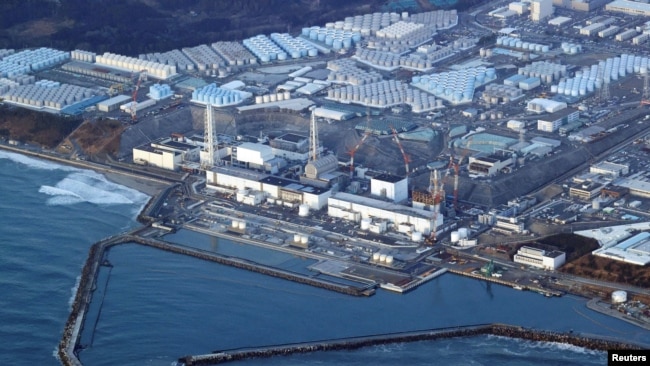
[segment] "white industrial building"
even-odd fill
[[[508,5],[508,9],[512,11],[513,11],[519,15],[521,15],[528,12],[529,10],[530,4],[525,2],[513,2]]]
[[[554,9],[552,0],[532,0],[530,3],[530,13],[531,11],[530,17],[532,21],[537,22],[546,18],[554,14]]]
[[[247,142],[242,143],[231,147],[231,160],[234,165],[247,168],[260,170],[274,174],[287,165],[286,161],[281,158],[277,158],[273,153],[272,147],[263,144]]]
[[[469,163],[468,168],[470,175],[488,176],[492,176],[497,174],[501,170],[513,164],[513,160],[512,157],[507,157],[493,154],[493,155],[482,157],[469,157]]]
[[[580,29],[580,33],[581,35],[590,36],[594,35],[603,30],[606,28],[606,25],[601,23],[593,23],[591,24],[586,26]]]
[[[572,19],[568,17],[558,16],[560,17],[556,17],[548,21],[548,25],[559,26],[557,27],[562,26],[571,21]]]
[[[194,145],[174,140],[170,138],[162,138],[150,143],[133,148],[133,162],[137,164],[147,165],[170,170],[177,170],[184,161],[198,161],[200,148],[199,146]]]
[[[396,204],[394,203],[355,195],[347,193],[339,192],[332,196],[328,200],[328,215],[334,217],[340,218],[359,223],[362,219],[383,220],[390,222],[395,226],[403,224],[411,225],[414,231],[429,235],[435,227],[442,227],[443,221],[442,215],[436,215],[433,211],[429,211]],[[434,217],[437,223],[434,227]]]
[[[632,237],[623,241],[618,244],[598,249],[592,252],[592,254],[603,257],[634,264],[644,266],[650,262],[650,233],[646,232],[642,232]]]
[[[605,6],[605,10],[615,12],[620,12],[632,15],[650,16],[650,4],[642,2],[633,1],[625,0],[615,0]]]
[[[103,101],[97,104],[97,109],[102,112],[108,112],[116,110],[125,102],[131,99],[129,96],[123,95],[119,95]]]
[[[565,263],[566,259],[566,253],[559,251],[547,251],[527,246],[522,246],[514,256],[514,262],[517,263],[525,264],[544,269],[551,270],[555,270]]]
[[[302,204],[306,204],[310,209],[317,210],[323,208],[326,204],[331,192],[330,190],[303,184],[298,182],[278,177],[241,168],[229,166],[215,167],[206,171],[206,188],[228,192],[234,192],[244,190],[250,190],[246,195],[253,194],[259,196],[256,192],[263,192],[266,200],[270,203],[293,207]],[[257,197],[254,202],[258,201]]]
[[[540,98],[534,98],[527,103],[526,109],[533,112],[540,113],[544,112],[553,113],[561,110],[567,108],[567,104],[563,102],[559,102],[548,99]]]
[[[558,130],[560,126],[578,120],[579,116],[579,111],[574,108],[568,108],[557,112],[547,115],[540,117],[537,122],[537,130],[545,132],[554,132]]]
[[[405,177],[400,177],[388,174],[381,174],[371,179],[371,194],[378,197],[386,198],[398,203],[408,200],[408,179]]]
[[[593,173],[607,175],[614,177],[617,177],[627,175],[629,172],[629,166],[624,164],[620,164],[604,161],[606,162],[600,162],[596,164],[590,166],[590,172]]]

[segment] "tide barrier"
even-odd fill
[[[178,359],[178,363],[188,366],[211,365],[253,358],[263,358],[321,351],[332,351],[351,350],[371,346],[395,343],[402,343],[484,335],[495,335],[532,341],[555,342],[569,344],[585,348],[598,350],[617,349],[643,349],[641,346],[618,341],[584,337],[577,334],[535,330],[506,324],[494,323],[416,331],[412,332],[393,333],[378,335],[292,344],[246,349],[219,351],[211,354],[187,356]]]

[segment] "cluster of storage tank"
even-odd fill
[[[236,220],[232,220],[231,225],[232,228],[237,230],[239,231],[243,231],[245,230],[247,225],[245,221]]]
[[[96,56],[96,64],[137,72],[144,70],[146,70],[147,75],[160,79],[166,79],[177,74],[176,67],[171,65],[166,65],[155,62],[143,60],[131,57],[106,52],[102,55]]]
[[[361,36],[367,36],[374,35],[379,30],[402,19],[399,13],[385,13],[376,13],[360,15],[352,17],[346,17],[343,21],[339,21],[332,23],[326,23],[326,28],[348,30],[348,31],[359,32]]]
[[[467,239],[469,236],[469,229],[467,228],[459,228],[459,230],[457,231],[452,231],[451,234],[451,243],[457,243],[461,240],[463,239]]]
[[[187,47],[182,49],[183,53],[196,65],[198,70],[203,71],[210,69],[217,69],[221,67],[225,66],[225,61],[209,46],[204,44],[194,47]]]
[[[309,56],[310,57],[314,57],[318,55],[318,50],[304,40],[300,38],[295,38],[287,33],[273,33],[270,35],[270,39],[275,42],[278,46],[288,53],[288,54],[292,59],[296,59]],[[338,49],[342,48],[339,39]]]
[[[377,252],[373,254],[372,259],[373,262],[379,264],[392,265],[394,261],[394,257],[391,255],[382,254],[378,252]]]
[[[72,51],[71,52],[71,59],[90,63],[95,63],[96,53],[89,51],[81,50],[77,49]]]
[[[414,32],[418,31],[424,27],[424,25],[419,23],[414,23],[402,21],[397,22],[392,24],[377,31],[375,35],[379,38],[383,38],[400,40],[407,37]]]
[[[259,62],[265,63],[277,60],[286,60],[288,56],[286,52],[284,51],[270,39],[265,35],[257,35],[257,36],[243,40],[243,45],[261,61]]]
[[[156,83],[156,84],[151,85],[149,89],[149,97],[156,100],[160,100],[171,96],[173,93],[169,85]]]
[[[175,66],[177,70],[187,71],[191,71],[195,69],[195,64],[184,54],[180,50],[177,49],[162,53],[156,52],[157,53],[140,54],[138,59],[151,61],[156,62],[162,64],[171,65]]]
[[[566,65],[557,64],[545,61],[538,61],[525,66],[518,69],[518,74],[523,75],[529,77],[537,77],[541,79],[544,83],[551,83],[559,80],[567,75],[567,70]]]
[[[479,114],[479,118],[480,120],[495,119],[500,119],[504,117],[504,113],[501,111],[489,111],[491,112],[486,112]]]
[[[309,236],[307,235],[298,234],[294,234],[293,238],[293,242],[299,244],[305,245],[309,243]]]
[[[8,79],[4,78],[0,78],[0,95],[2,95],[6,93],[11,89],[20,85],[19,83],[13,80]]]
[[[387,52],[400,53],[404,53],[410,50],[410,49],[431,39],[431,36],[434,31],[432,26],[423,26],[411,32],[398,39],[376,37],[378,36],[369,37],[367,41],[367,47]]]
[[[0,77],[6,77],[10,78],[15,76],[27,74],[31,71],[30,67],[26,65],[22,65],[10,62],[0,61]]]
[[[560,81],[557,86],[551,86],[551,92],[567,95],[576,96],[582,96],[592,92],[596,89],[601,88],[604,83],[608,83],[621,77],[624,77],[629,74],[639,73],[644,74],[648,71],[649,58],[642,56],[624,54],[619,57],[609,58],[590,67],[586,67],[575,73],[575,77]]]
[[[496,77],[496,72],[494,68],[488,68],[482,66],[474,68],[428,75],[416,76],[412,77],[412,85],[453,103],[471,101],[475,88],[495,79]]]
[[[403,56],[390,52],[375,51],[363,48],[359,48],[356,53],[354,58],[377,67],[392,70],[402,67],[421,71],[425,71],[429,69],[434,65],[432,59],[434,59],[442,54],[437,53],[429,54],[423,54],[419,53]]]
[[[35,50],[26,50],[3,57],[3,61],[30,67],[34,71],[41,70],[70,59],[70,52],[61,51],[54,49],[43,47]]]
[[[238,66],[250,64],[256,64],[257,60],[254,55],[250,52],[241,44],[237,42],[232,42],[220,41],[211,44],[212,48],[225,60],[227,65],[232,66]]]
[[[479,53],[480,57],[485,57],[487,58],[492,57],[493,53],[494,52],[490,49],[486,48],[480,48]]]
[[[215,83],[212,83],[197,89],[192,92],[192,101],[200,103],[210,104],[213,106],[224,106],[237,104],[243,102],[242,94],[238,91],[225,89],[217,87]]]
[[[447,29],[457,25],[458,21],[458,16],[456,8],[451,10],[439,10],[419,13],[410,15],[407,19],[412,22],[426,24],[435,26],[436,29]],[[405,18],[404,13],[401,17]]]
[[[354,85],[360,85],[379,82],[384,78],[377,72],[372,70],[368,71],[358,68],[353,60],[349,59],[339,59],[341,60],[328,61],[327,68],[332,71],[328,76],[328,81],[351,84]]]
[[[496,43],[497,46],[510,47],[508,48],[520,49],[526,51],[544,53],[549,52],[551,46],[529,42],[525,42],[518,38],[503,36],[497,38]]]
[[[61,109],[68,106],[89,98],[93,95],[93,90],[83,87],[46,80],[40,80],[34,84],[18,86],[10,90],[4,97],[7,101],[39,107],[47,107],[55,109]]]
[[[580,44],[576,44],[565,42],[561,42],[561,47],[562,51],[566,54],[576,54],[582,51],[582,47]]]
[[[275,93],[271,94],[267,94],[255,97],[255,103],[258,104],[268,103],[287,100],[291,99],[291,97],[290,92],[286,91],[284,92]]]
[[[301,33],[303,37],[310,39],[312,41],[318,41],[335,50],[342,49],[348,49],[361,40],[361,34],[358,32],[354,32],[349,30],[345,30],[332,28],[326,28],[315,26],[303,28]]]
[[[405,99],[407,86],[399,81],[391,80],[387,80],[359,86],[353,86],[349,85],[341,88],[332,89],[328,90],[328,98],[337,101],[347,101],[369,106],[384,108],[393,105],[403,103],[403,99]]]
[[[12,54],[16,52],[15,51],[14,49],[0,49],[0,61],[3,58]]]
[[[482,96],[485,102],[492,104],[496,104],[502,102],[506,103],[518,98],[523,95],[523,91],[516,86],[512,85],[506,85],[490,84],[485,87]]]

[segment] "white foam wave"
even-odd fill
[[[45,170],[80,171],[80,169],[73,167],[62,165],[51,161],[34,158],[24,155],[16,153],[5,151],[0,151],[0,159],[7,159],[20,164],[25,165],[30,168]]]
[[[76,277],[75,285],[71,288],[71,296],[68,301],[68,303],[70,310],[71,311],[80,283],[81,278],[81,274]]]
[[[488,334],[488,338],[492,338],[505,339],[519,343],[523,349],[538,350],[567,351],[581,354],[596,355],[600,355],[603,351],[596,350],[592,350],[582,347],[566,343],[543,341],[532,341],[515,338],[510,338],[501,336],[489,335]]]
[[[87,170],[77,170],[58,182],[54,187],[50,186],[41,186],[39,192],[47,194],[54,197],[49,198],[47,203],[51,205],[69,205],[84,202],[100,205],[133,204],[140,206],[146,203],[148,196],[138,191],[109,181],[102,175],[93,171]]]

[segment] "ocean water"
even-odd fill
[[[404,296],[381,291],[371,298],[356,298],[216,264],[131,244],[113,247],[107,255],[114,267],[101,269],[99,283],[82,337],[85,347],[79,358],[87,365],[171,365],[178,357],[234,348],[317,340],[489,322],[503,322],[541,329],[581,332],[650,342],[650,332],[588,310],[583,299],[568,297],[550,299],[534,294],[448,274],[426,284]],[[89,247],[94,241],[137,225],[133,218],[148,198],[143,194],[111,183],[95,172],[62,166],[0,151],[0,218],[0,364],[58,365],[54,353],[70,308],[70,300]],[[240,362],[247,365],[403,365],[494,365],[600,365],[605,363],[605,353],[560,344],[524,341],[492,336],[389,345],[342,352],[323,352]],[[168,238],[212,250],[245,254],[253,259],[279,264],[295,270],[309,263],[303,259],[261,251],[248,251],[246,246],[183,230]]]

